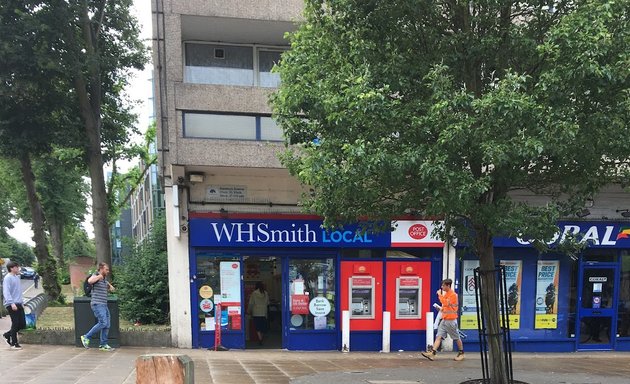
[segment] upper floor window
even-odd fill
[[[278,141],[283,141],[283,131],[270,116],[207,113],[185,112],[183,114],[184,137],[247,140]]]
[[[265,48],[252,46],[197,43],[185,43],[185,66],[184,81],[190,83],[246,86],[277,87],[279,83],[279,75],[270,71],[274,65],[279,62],[282,49],[278,48]]]

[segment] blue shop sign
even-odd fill
[[[547,243],[552,246],[561,242],[569,235],[573,235],[583,243],[588,242],[590,247],[595,248],[630,248],[630,222],[622,222],[618,223],[610,222],[558,222],[558,231],[554,237]],[[531,240],[516,238],[496,237],[494,240],[494,247],[531,247]]]
[[[376,234],[359,231],[358,225],[347,226],[340,230],[328,231],[322,227],[322,222],[317,220],[272,220],[250,219],[219,219],[191,218],[189,222],[191,246],[261,247],[316,247],[353,248],[388,248],[391,243],[391,233],[385,232]]]

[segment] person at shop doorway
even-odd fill
[[[264,336],[268,330],[268,313],[269,297],[264,284],[261,282],[256,282],[254,293],[252,291],[248,305],[248,314],[253,317],[255,327],[259,341],[259,345],[263,345]]]
[[[461,340],[457,322],[458,314],[458,296],[452,289],[452,279],[446,279],[442,281],[441,288],[436,293],[442,305],[438,307],[442,316],[442,320],[439,325],[437,335],[432,347],[430,346],[427,351],[420,353],[426,358],[430,360],[434,360],[442,341],[448,334],[457,344],[459,351],[454,360],[459,361],[464,360],[464,355],[463,344]]]

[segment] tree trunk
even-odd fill
[[[500,327],[501,321],[499,310],[497,277],[492,238],[487,229],[483,228],[475,228],[476,232],[476,247],[480,261],[480,282],[482,301],[484,304],[482,309],[486,327],[488,346],[488,354],[491,384],[508,384],[509,379]]]
[[[59,263],[59,268],[63,270],[66,268],[63,250],[63,231],[64,229],[62,224],[56,221],[49,224],[50,239],[52,244],[53,253]]]
[[[101,115],[102,101],[102,89],[100,67],[101,58],[96,44],[101,26],[101,20],[108,2],[104,1],[97,6],[95,17],[100,21],[93,24],[98,25],[93,31],[88,2],[81,2],[76,13],[64,3],[68,16],[78,23],[69,23],[66,36],[71,45],[77,48],[76,55],[80,52],[86,53],[86,62],[80,62],[74,63],[74,88],[76,92],[83,121],[84,129],[87,139],[86,153],[91,182],[92,210],[97,262],[104,262],[111,265],[111,246],[108,215],[108,202],[103,167],[104,163],[101,148],[101,137],[102,119]],[[80,38],[73,27],[78,27],[81,33]]]
[[[41,272],[44,291],[50,296],[51,300],[57,300],[60,296],[61,288],[58,282],[56,263],[54,258],[50,257],[48,249],[48,243],[45,231],[45,220],[43,210],[35,189],[35,179],[30,158],[28,154],[23,154],[20,158],[21,173],[26,190],[32,221],[33,239],[35,243],[35,252],[39,266],[39,271]]]
[[[91,181],[92,209],[97,263],[104,262],[111,266],[111,246],[108,216],[108,203],[104,177],[102,154],[100,150],[100,136],[95,138],[95,132],[87,127],[90,124],[86,124],[86,131],[92,148],[88,152],[88,163]],[[93,146],[91,142],[95,142]]]

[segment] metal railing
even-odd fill
[[[48,304],[49,299],[47,294],[41,293],[36,296],[30,299],[24,303],[24,310],[25,314],[35,314],[36,317],[39,317]]]
[[[475,290],[477,309],[477,314],[483,381],[485,383],[490,383],[490,374],[488,352],[488,338],[490,335],[488,328],[488,320],[485,316],[485,308],[489,305],[481,294],[482,290],[482,282],[479,274],[485,274],[489,277],[494,274],[496,285],[498,303],[499,327],[498,333],[501,338],[506,371],[508,374],[508,383],[514,384],[511,347],[511,341],[509,321],[509,311],[507,286],[504,266],[497,266],[495,270],[481,271],[480,267],[474,268]]]

